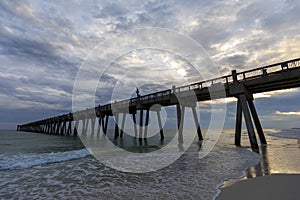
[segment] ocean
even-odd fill
[[[80,137],[51,135],[36,133],[9,131],[0,131],[0,199],[111,199],[214,199],[218,196],[220,187],[231,184],[231,180],[251,178],[264,175],[278,173],[300,173],[300,130],[296,129],[282,130],[264,130],[268,144],[266,147],[261,147],[261,153],[257,154],[251,151],[247,134],[245,129],[242,134],[242,147],[234,147],[234,129],[225,129],[222,133],[217,143],[213,149],[206,157],[199,159],[199,143],[195,140],[189,148],[181,157],[171,164],[156,171],[144,173],[131,173],[119,171],[104,164],[94,158],[81,142]],[[130,149],[136,149],[133,145]],[[153,151],[155,146],[151,145]]]

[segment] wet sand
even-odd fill
[[[271,174],[273,175],[261,176],[256,178],[244,180],[239,181],[227,187],[221,188],[221,194],[215,199],[220,200],[229,200],[240,199],[247,200],[249,199],[254,200],[252,199],[258,200],[262,199],[267,200],[283,200],[281,199],[288,200],[296,200],[300,199],[300,174]]]

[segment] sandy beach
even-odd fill
[[[288,200],[294,200],[299,199],[300,193],[299,187],[300,179],[300,174],[271,174],[273,175],[262,176],[252,179],[242,180],[231,185],[227,187],[222,188],[220,195],[215,199],[220,200],[229,200],[240,199],[247,200],[254,199],[258,200],[262,199],[267,200],[283,200],[281,199]]]

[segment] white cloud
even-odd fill
[[[295,111],[287,112],[276,111],[276,114],[279,115],[285,115],[296,116],[300,116],[300,111],[296,112]]]
[[[255,99],[258,98],[266,98],[274,96],[278,96],[280,95],[292,93],[299,92],[299,89],[297,88],[293,88],[291,89],[287,89],[274,91],[268,92],[258,93],[253,95]]]
[[[234,97],[230,97],[226,98],[213,100],[204,101],[197,103],[200,105],[207,105],[222,104],[227,104],[235,102],[237,102],[237,99]]]

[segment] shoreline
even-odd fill
[[[244,180],[246,176],[245,173],[246,170],[245,170],[241,173],[244,173],[238,177],[234,178],[228,178],[222,179],[218,185],[216,187],[217,190],[215,194],[213,199],[216,199],[221,195],[222,191],[223,188],[231,186],[231,185],[241,181],[242,180]]]
[[[258,177],[268,175],[264,173],[255,173],[255,177],[254,177],[249,173],[254,169],[255,169],[262,164],[264,163],[264,156],[261,155],[261,153],[265,154],[266,153],[265,150],[263,150],[266,146],[261,146],[261,148],[262,152],[260,152],[260,161],[258,162],[254,165],[249,166],[243,169],[245,170],[241,171],[241,175],[237,177],[228,177],[220,181],[220,182],[217,186],[217,191],[214,197],[214,199],[218,199],[222,194],[222,192],[224,189],[225,188],[230,187],[233,185],[245,180],[253,179]],[[249,149],[247,150],[251,151],[253,150]],[[243,148],[242,146],[241,148]],[[261,168],[260,170],[262,170]],[[253,170],[255,171],[257,170]]]
[[[243,171],[243,176],[241,177],[233,178],[225,180],[218,186],[218,193],[215,197],[215,199],[267,199],[299,199],[300,194],[300,190],[295,189],[295,186],[299,185],[300,179],[299,166],[300,162],[298,160],[300,144],[300,133],[294,129],[288,130],[281,130],[266,132],[266,136],[270,142],[270,144],[260,147],[260,151],[261,161],[255,165],[249,167]]]
[[[300,174],[284,174],[273,174],[247,179],[236,179],[237,181],[230,185],[224,187],[218,188],[222,191],[216,197],[217,200],[224,200],[231,199],[229,200],[240,199],[270,199],[275,200],[284,199],[288,200],[299,199],[300,191],[298,185],[300,181]]]

